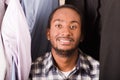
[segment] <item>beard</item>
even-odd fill
[[[62,57],[69,57],[75,54],[76,54],[76,50],[78,49],[78,45],[76,43],[75,46],[73,48],[65,50],[64,49],[60,49],[57,45],[56,47],[55,44],[53,40],[50,40],[51,45],[52,49],[56,52],[56,54]],[[56,42],[60,40],[62,38],[69,40],[69,41],[74,42],[74,39],[71,37],[57,37],[56,40]]]
[[[74,55],[77,49],[77,47],[74,48],[69,50],[65,50],[59,49],[56,47],[52,47],[55,51],[57,55],[58,55],[62,57],[69,57],[73,55],[73,53]]]

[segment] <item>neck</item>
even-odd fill
[[[74,51],[73,55],[72,55],[68,57],[63,57],[59,55],[58,56],[54,50],[52,50],[52,54],[55,61],[57,67],[62,71],[66,72],[72,70],[75,66],[77,61],[78,55],[78,50]]]

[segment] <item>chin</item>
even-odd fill
[[[75,53],[75,49],[55,49],[55,50],[59,56],[66,57],[70,57],[71,56]]]
[[[58,50],[65,51],[70,51],[74,49],[75,48],[58,48]]]
[[[71,52],[72,50],[72,52],[76,50],[76,48],[56,48],[57,51],[64,52]]]

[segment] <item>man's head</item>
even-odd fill
[[[82,14],[74,7],[70,5],[64,5],[58,8],[54,11],[53,12],[50,16],[49,20],[48,24],[49,23],[47,32],[47,36],[48,40],[50,40],[52,46],[52,50],[54,50],[58,52],[56,53],[63,55],[68,56],[66,55],[71,55],[70,53],[74,51],[78,48],[79,42],[82,41],[83,36],[82,32],[83,34],[82,29]]]

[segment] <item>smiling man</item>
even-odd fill
[[[82,12],[79,12],[74,6],[68,5],[64,5],[59,7],[55,10],[53,12],[50,16],[49,19],[47,33],[47,37],[51,44],[51,52],[47,52],[44,56],[39,57],[33,64],[31,70],[31,79],[34,80],[74,80],[99,80],[99,62],[82,52],[78,47],[79,43],[82,42],[83,38],[83,29]]]

